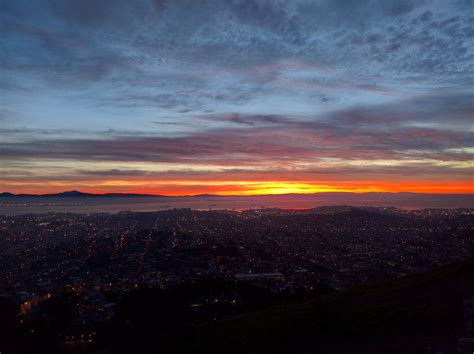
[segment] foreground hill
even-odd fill
[[[474,257],[464,262],[450,265],[422,274],[365,285],[341,291],[327,293],[306,302],[292,302],[265,310],[238,315],[231,315],[221,320],[204,322],[184,315],[188,306],[176,307],[186,293],[181,292],[161,293],[158,288],[145,289],[129,293],[119,306],[118,316],[98,328],[97,341],[89,345],[77,341],[75,345],[62,342],[58,339],[76,308],[74,297],[67,294],[47,301],[44,305],[44,318],[25,327],[15,323],[15,305],[0,298],[0,348],[2,353],[27,354],[53,353],[100,354],[190,353],[273,354],[278,353],[333,354],[400,354],[457,353],[456,344],[459,338],[467,335],[463,301],[474,297]],[[201,289],[216,294],[227,289],[210,285]],[[267,297],[257,292],[252,294],[262,300]],[[247,293],[253,289],[239,289]],[[232,288],[232,292],[240,290]]]
[[[465,334],[465,325],[463,315],[463,300],[474,295],[474,258],[462,263],[451,265],[423,274],[358,287],[338,292],[301,304],[296,304],[276,309],[263,311],[195,327],[195,351],[203,352],[252,353],[433,353],[441,352],[454,354],[457,339]]]

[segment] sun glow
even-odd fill
[[[328,192],[350,192],[355,193],[378,192],[402,192],[425,193],[474,193],[474,185],[470,182],[435,182],[431,181],[423,182],[375,181],[259,181],[223,181],[201,180],[165,180],[159,181],[151,179],[143,180],[119,180],[56,181],[39,182],[0,181],[0,185],[3,189],[12,191],[16,193],[53,193],[73,189],[91,193],[137,193],[178,196],[203,194],[230,195],[243,195],[247,196],[254,195],[305,194]]]

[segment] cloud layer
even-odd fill
[[[336,187],[351,184],[382,186],[398,184],[401,191],[410,181],[420,189],[423,183],[458,186],[465,192],[472,175],[474,96],[474,18],[472,1],[417,0],[369,1],[254,1],[95,1],[6,1],[2,4],[1,20],[3,57],[1,66],[0,149],[1,189],[15,191],[55,188],[65,182],[86,188],[112,188],[112,181],[121,180],[118,188],[133,189],[136,182],[169,181],[166,187],[179,192],[180,183],[191,187],[197,181],[259,181],[303,182],[318,185],[327,182]]]

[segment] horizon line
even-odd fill
[[[326,191],[306,193],[279,193],[257,194],[227,194],[205,193],[174,195],[170,195],[155,193],[116,192],[97,193],[93,192],[84,192],[77,190],[64,190],[64,191],[48,193],[14,193],[6,191],[0,193],[0,197],[6,194],[12,196],[33,196],[37,197],[46,196],[56,196],[78,194],[93,196],[100,196],[121,195],[125,196],[130,195],[139,196],[162,197],[197,197],[201,196],[220,197],[257,197],[280,196],[290,196],[294,195],[299,196],[308,196],[322,194],[355,194],[359,195],[366,194],[389,194],[393,195],[398,194],[427,195],[470,195],[474,196],[474,191],[461,193],[451,192],[432,192],[392,191]]]

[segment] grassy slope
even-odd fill
[[[432,353],[454,347],[458,337],[463,335],[464,330],[463,311],[463,300],[474,295],[474,258],[465,262],[451,265],[426,273],[357,287],[326,296],[303,304],[296,304],[277,309],[262,311],[195,327],[195,351],[238,353]]]

